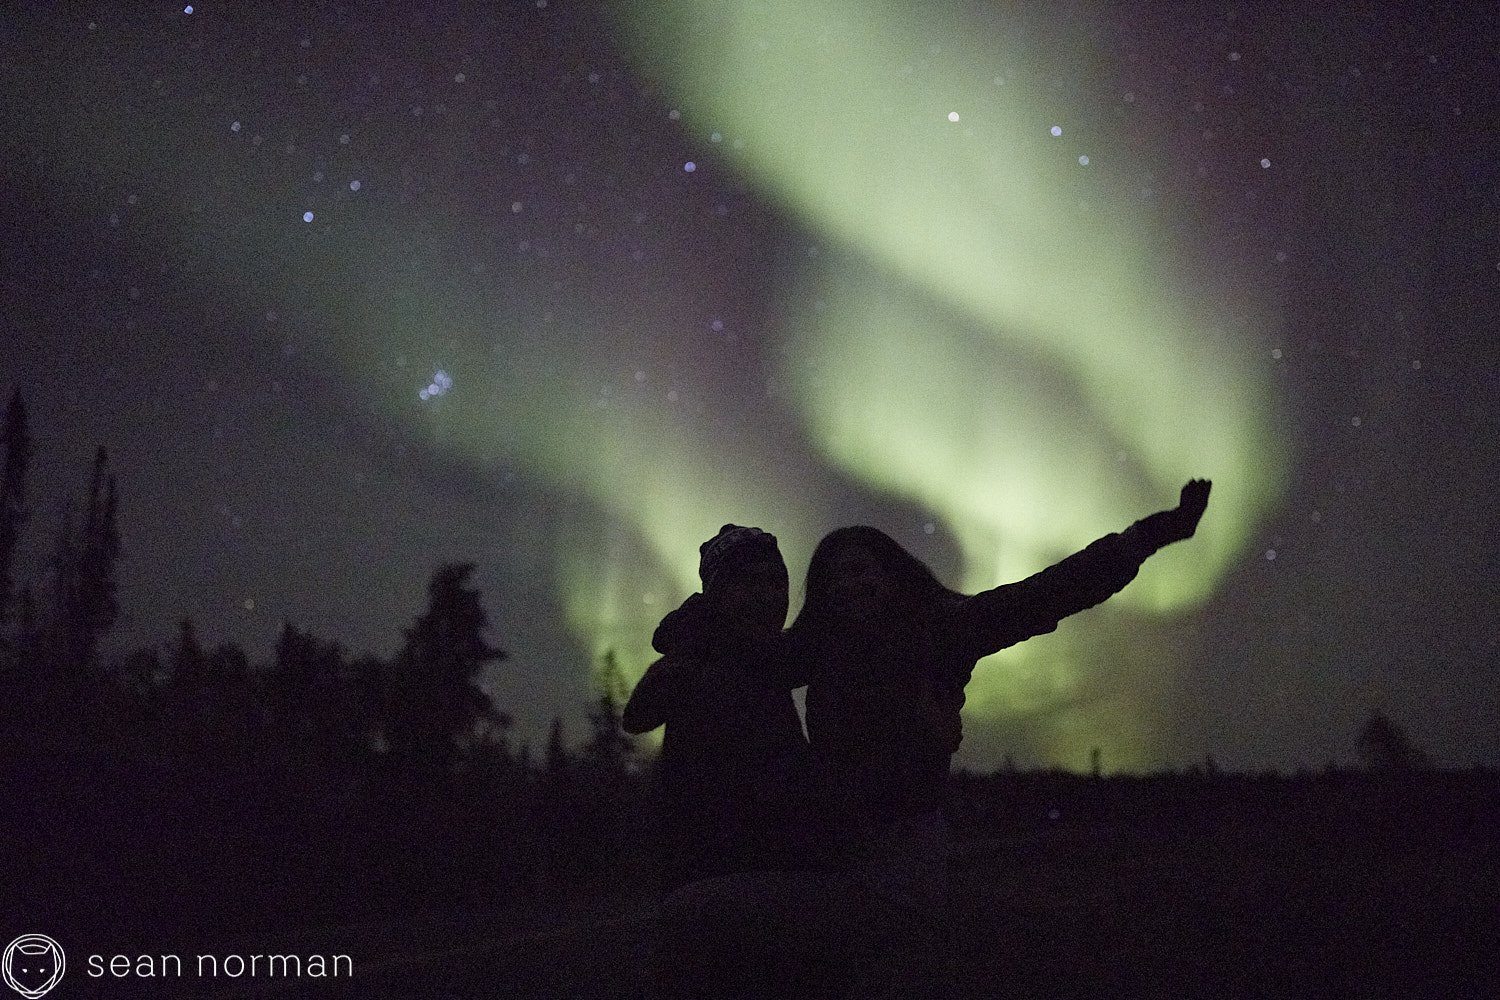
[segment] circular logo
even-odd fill
[[[65,967],[63,948],[54,940],[46,935],[33,933],[22,935],[12,941],[6,949],[0,965],[6,983],[28,1000],[44,996],[62,979]]]

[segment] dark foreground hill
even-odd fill
[[[1500,832],[1493,823],[1496,800],[1480,794],[1465,808],[1450,801],[1425,819],[1406,808],[1344,810],[1340,822],[1326,808],[1244,813],[1238,807],[1210,823],[1185,819],[1176,826],[1160,821],[1056,820],[986,838],[970,831],[956,840],[952,861],[951,945],[956,997],[972,998],[1491,997],[1500,978]],[[653,906],[651,896],[574,892],[554,904],[431,922],[350,929],[341,945],[355,955],[355,978],[342,988],[330,982],[262,982],[212,990],[215,996],[461,997],[467,1000],[649,996],[642,972],[650,948]]]
[[[1500,777],[1490,771],[1377,774],[1345,772],[1293,777],[1195,774],[1102,778],[1056,773],[956,775],[949,810],[954,830],[948,941],[955,998],[1495,997],[1500,977]],[[533,869],[522,890],[498,895],[516,855],[500,852],[484,867],[436,842],[419,852],[305,857],[299,868],[277,858],[296,847],[306,854],[321,841],[281,831],[279,849],[227,868],[229,827],[192,826],[200,839],[162,838],[143,812],[138,836],[114,843],[88,822],[87,799],[71,797],[73,823],[7,843],[59,861],[54,870],[21,866],[14,932],[50,932],[68,950],[68,975],[51,995],[118,997],[460,998],[470,1000],[646,996],[656,900],[641,872],[642,851],[602,858],[594,870],[563,876]],[[270,956],[347,956],[341,977],[270,975]],[[184,974],[139,977],[140,953],[181,953]],[[91,951],[107,963],[117,950],[131,955],[132,975],[90,975]],[[201,952],[227,963],[217,975],[203,976],[192,966]],[[72,908],[47,912],[69,886]],[[530,835],[544,845],[556,832],[540,825]]]

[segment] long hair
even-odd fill
[[[833,613],[834,591],[834,568],[838,555],[847,548],[857,546],[866,549],[893,583],[895,592],[887,613],[888,618],[909,621],[918,618],[925,609],[956,593],[941,583],[926,564],[906,550],[887,534],[874,527],[860,525],[836,529],[823,537],[811,557],[806,578],[804,603],[790,630],[796,633],[828,630],[836,619]]]

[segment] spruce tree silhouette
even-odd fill
[[[1358,739],[1358,754],[1361,761],[1369,771],[1381,774],[1402,773],[1425,768],[1429,764],[1425,754],[1411,744],[1404,729],[1378,709],[1372,711],[1360,731]]]
[[[631,771],[634,762],[635,742],[621,727],[621,714],[626,700],[625,685],[614,650],[608,650],[603,655],[594,681],[598,694],[588,714],[591,735],[583,748],[583,757],[592,767],[611,781],[622,780]]]
[[[189,617],[179,624],[176,642],[171,649],[169,659],[169,673],[171,685],[180,691],[189,693],[195,699],[198,692],[207,682],[207,655],[197,636],[196,626]]]
[[[615,652],[609,649],[602,657],[594,679],[597,696],[588,714],[589,736],[582,747],[575,773],[581,782],[576,801],[581,808],[578,828],[587,834],[587,842],[580,845],[579,857],[591,873],[604,873],[615,867],[626,845],[626,819],[636,761],[635,741],[621,729],[621,714],[625,699],[625,686]]]
[[[221,643],[210,651],[205,651],[200,697],[201,741],[225,755],[225,765],[235,763],[243,755],[254,704],[254,693],[247,654],[234,643]]]
[[[28,517],[25,502],[25,485],[32,449],[25,408],[19,390],[12,393],[0,435],[5,450],[3,472],[0,476],[0,684],[8,697],[0,701],[0,736],[12,743],[33,717],[34,660],[40,645],[36,634],[34,609],[29,588],[17,585],[14,579],[16,553],[22,529]]]
[[[326,642],[286,621],[275,647],[275,660],[262,682],[271,723],[290,752],[303,760],[306,767],[323,767],[348,758],[360,741],[363,724],[353,704],[350,689],[356,682],[340,642]]]
[[[44,596],[45,606],[36,666],[40,669],[39,681],[43,687],[47,704],[58,706],[71,681],[75,680],[74,665],[68,658],[70,620],[77,584],[77,549],[71,511],[64,511],[61,515],[46,569]]]
[[[10,627],[16,599],[13,595],[15,584],[13,577],[16,551],[22,529],[28,517],[25,505],[25,485],[32,449],[26,412],[19,389],[13,391],[6,411],[4,426],[0,433],[4,448],[3,472],[0,476],[0,658],[14,650],[14,633]]]
[[[564,723],[560,717],[554,717],[551,724],[545,754],[544,775],[550,778],[565,779],[571,767],[571,757],[566,747]]]
[[[588,864],[582,804],[583,788],[582,766],[567,747],[563,720],[554,716],[549,732],[536,802],[537,824],[545,833],[541,846],[544,868],[553,875],[575,875]]]
[[[94,462],[81,532],[75,533],[72,512],[63,511],[47,570],[45,614],[36,617],[33,604],[19,610],[17,626],[11,633],[10,677],[15,710],[35,735],[53,743],[60,738],[76,742],[85,730],[98,725],[97,716],[107,698],[98,645],[118,617],[115,570],[120,547],[114,479],[108,472],[107,450],[100,446]],[[6,497],[7,505],[19,510],[19,489],[25,478],[20,456],[29,450],[18,433],[12,435],[14,461],[6,472],[15,488]],[[14,529],[21,519],[12,512],[4,519]],[[24,416],[17,418],[24,432]]]
[[[196,629],[191,619],[184,619],[179,625],[176,640],[168,651],[165,701],[172,734],[179,749],[184,750],[198,746],[207,728],[210,716],[208,656],[197,637]]]
[[[428,585],[429,606],[405,633],[405,642],[392,664],[384,734],[394,763],[410,779],[436,792],[447,787],[465,752],[461,742],[472,738],[479,723],[509,725],[509,717],[495,708],[489,695],[475,684],[484,665],[507,658],[503,651],[490,645],[484,634],[490,622],[481,604],[479,590],[466,585],[474,563],[446,564],[435,572]]]
[[[0,715],[7,728],[26,731],[28,739],[57,747],[56,740],[65,737],[74,741],[119,710],[100,661],[99,644],[119,616],[115,573],[120,546],[115,478],[108,470],[107,449],[97,448],[85,505],[82,532],[75,538],[72,514],[64,511],[48,569],[45,612],[40,615],[30,585],[16,586],[15,569],[22,527],[28,519],[25,503],[26,480],[33,449],[26,410],[19,390],[13,390],[0,434],[5,450],[3,471],[0,475],[0,676],[7,693],[7,710]]]
[[[376,655],[366,653],[358,656],[348,665],[340,695],[343,705],[342,714],[364,757],[369,755],[379,740],[383,722],[383,689],[388,665]]]
[[[168,676],[157,646],[136,648],[123,656],[115,665],[114,674],[130,701],[138,706],[145,719],[154,719],[154,713],[159,701],[158,695]]]
[[[68,612],[68,655],[86,675],[97,667],[98,643],[115,623],[119,611],[115,570],[120,548],[120,538],[117,525],[116,477],[108,471],[108,451],[101,445],[96,453],[85,510],[85,523],[79,545]]]

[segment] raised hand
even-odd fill
[[[1191,515],[1194,526],[1206,508],[1212,484],[1210,480],[1194,479],[1184,485],[1180,493],[1179,510],[1183,511],[1185,515]]]
[[[1194,479],[1185,484],[1181,491],[1179,505],[1174,508],[1157,512],[1139,520],[1126,532],[1145,546],[1148,554],[1169,544],[1191,538],[1206,508],[1212,483],[1208,480]]]
[[[1193,537],[1199,521],[1206,509],[1211,488],[1211,481],[1203,479],[1194,479],[1187,482],[1182,488],[1178,507],[1169,513],[1167,542],[1184,540]]]

